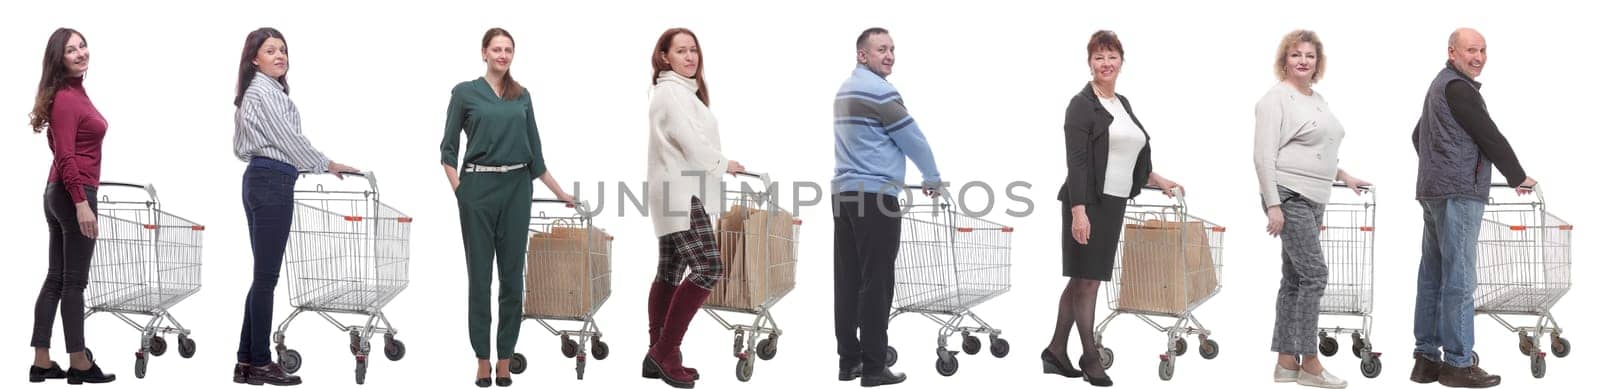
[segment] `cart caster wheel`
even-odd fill
[[[1358,333],[1354,333],[1351,335],[1352,339],[1351,354],[1360,357],[1366,354],[1364,353],[1370,350],[1369,346],[1364,338]]]
[[[959,362],[953,354],[944,354],[948,357],[941,357],[936,360],[936,370],[940,375],[948,377],[953,375],[959,370]]]
[[[609,357],[610,348],[607,343],[596,340],[591,346],[591,355],[598,360],[603,360]]]
[[[897,363],[898,359],[898,354],[897,349],[892,346],[888,346],[885,358],[885,365],[892,367]]]
[[[355,382],[359,385],[363,385],[366,379],[368,363],[365,357],[358,356],[356,361],[355,378]]]
[[[279,353],[279,359],[278,363],[283,367],[286,372],[293,374],[301,368],[303,360],[301,355],[298,351],[291,349],[285,349]]]
[[[164,338],[160,336],[155,336],[150,339],[149,351],[152,356],[161,356],[165,354],[168,345]]]
[[[990,351],[993,356],[997,358],[1003,358],[1007,356],[1010,350],[1009,343],[1006,339],[996,338],[991,340]]]
[[[1536,354],[1531,359],[1531,372],[1534,378],[1545,378],[1546,366],[1545,356]]]
[[[1564,358],[1570,354],[1571,348],[1570,341],[1564,338],[1555,337],[1551,345],[1551,350],[1554,355],[1559,358]]]
[[[1319,351],[1324,356],[1331,357],[1337,354],[1338,348],[1339,347],[1337,339],[1325,336],[1320,336]]]
[[[509,371],[514,374],[522,374],[528,368],[526,357],[520,353],[514,353],[514,354],[509,362]]]
[[[193,357],[197,350],[196,342],[186,336],[179,336],[178,340],[179,350],[179,355],[183,358],[187,359]]]
[[[1525,356],[1530,356],[1534,350],[1534,341],[1527,333],[1523,333],[1519,335],[1519,351]]]
[[[136,378],[143,379],[146,375],[149,358],[147,355],[137,355],[136,358],[134,370],[135,376]]]
[[[1220,351],[1219,344],[1214,340],[1207,339],[1200,345],[1199,352],[1202,358],[1209,360],[1216,358]]]
[[[754,360],[747,357],[738,360],[735,371],[737,379],[741,382],[748,382],[753,375],[754,364]]]
[[[733,343],[733,355],[738,359],[743,352],[744,354],[745,348],[744,335],[743,331],[737,331],[734,338]]]
[[[768,338],[759,341],[756,349],[758,357],[762,360],[770,360],[774,358],[777,352],[777,344],[774,338]]]
[[[1113,350],[1110,348],[1101,346],[1098,350],[1100,362],[1103,369],[1108,369],[1112,367],[1115,357]]]
[[[1478,353],[1479,352],[1473,351],[1471,357],[1472,365],[1475,366],[1479,366],[1481,360]]]
[[[1186,354],[1188,347],[1186,339],[1179,337],[1174,343],[1173,355],[1178,356],[1182,356]]]
[[[402,341],[390,338],[391,339],[386,339],[384,350],[385,357],[392,361],[399,361],[405,356],[406,350],[405,345]]]
[[[1376,378],[1382,373],[1382,361],[1377,357],[1369,357],[1361,360],[1360,367],[1361,373],[1368,378]]]
[[[349,332],[350,343],[349,341],[349,348],[350,352],[353,356],[361,354],[362,346],[362,342],[361,337],[358,331],[353,330]]]
[[[576,356],[579,347],[577,342],[567,337],[563,337],[561,340],[561,354],[567,358],[573,358]]]
[[[1159,378],[1164,381],[1170,381],[1174,374],[1175,370],[1175,363],[1173,358],[1167,358],[1160,362],[1158,373]]]

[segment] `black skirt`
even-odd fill
[[[1109,282],[1112,273],[1121,233],[1124,225],[1123,220],[1127,199],[1102,194],[1098,203],[1085,205],[1085,213],[1089,219],[1091,227],[1090,238],[1087,245],[1080,245],[1072,236],[1071,228],[1073,219],[1070,205],[1063,204],[1062,227],[1063,275],[1067,277],[1080,277]]]

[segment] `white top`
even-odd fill
[[[649,187],[645,208],[651,217],[658,237],[690,229],[691,220],[688,214],[692,197],[699,197],[708,215],[719,215],[722,208],[722,177],[729,164],[720,151],[720,139],[717,122],[707,106],[700,101],[695,94],[698,89],[697,82],[671,71],[662,71],[651,90],[649,114],[650,126],[647,179]]]
[[[1282,82],[1270,89],[1257,104],[1255,110],[1256,120],[1254,158],[1260,193],[1266,206],[1280,205],[1281,201],[1276,187],[1281,185],[1317,203],[1326,204],[1331,194],[1332,182],[1336,178],[1339,148],[1345,134],[1343,127],[1332,114],[1327,103],[1320,94],[1304,95],[1288,82]]]
[[[1104,194],[1128,199],[1133,185],[1133,171],[1139,156],[1147,141],[1145,135],[1126,111],[1119,97],[1114,97],[1110,99],[1100,98],[1100,102],[1114,117],[1108,128],[1109,144],[1106,173],[1103,188]]]

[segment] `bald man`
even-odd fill
[[[1483,36],[1475,30],[1463,28],[1451,33],[1448,51],[1449,60],[1433,81],[1425,98],[1423,111],[1413,134],[1413,144],[1419,159],[1416,190],[1416,197],[1425,212],[1421,261],[1418,274],[1414,324],[1415,347],[1411,380],[1420,383],[1438,382],[1447,387],[1485,388],[1499,385],[1500,378],[1477,367],[1472,359],[1474,340],[1474,293],[1477,284],[1476,269],[1477,238],[1491,183],[1491,164],[1510,183],[1518,183],[1518,194],[1527,194],[1537,182],[1525,174],[1513,150],[1488,113],[1477,80],[1487,60],[1487,47]]]

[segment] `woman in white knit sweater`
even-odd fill
[[[1297,382],[1302,385],[1326,388],[1344,388],[1347,382],[1326,371],[1318,359],[1317,319],[1322,295],[1327,283],[1328,270],[1321,251],[1319,233],[1325,205],[1328,201],[1334,180],[1339,180],[1358,190],[1371,184],[1345,173],[1337,166],[1339,147],[1345,132],[1321,95],[1310,89],[1324,74],[1326,64],[1322,44],[1313,31],[1297,30],[1284,36],[1277,52],[1275,65],[1280,82],[1267,92],[1256,105],[1254,161],[1262,200],[1268,220],[1267,232],[1282,241],[1282,278],[1276,307],[1277,315],[1271,348],[1279,357],[1274,372],[1275,382]]]
[[[721,174],[743,171],[739,162],[726,159],[722,153],[716,119],[711,115],[697,37],[688,29],[674,28],[666,31],[659,38],[652,56],[653,82],[650,109],[650,134],[647,177],[650,188],[646,207],[653,221],[660,249],[660,260],[648,301],[650,348],[643,363],[644,378],[659,378],[674,388],[692,388],[699,377],[695,369],[683,367],[679,347],[688,325],[722,275],[722,262],[707,210],[718,211],[721,207]]]

